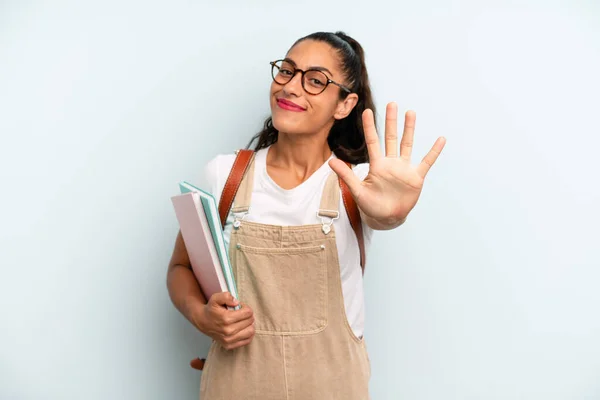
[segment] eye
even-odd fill
[[[328,78],[323,72],[314,70],[308,70],[305,76],[305,83],[311,87],[320,90],[327,86]]]
[[[293,71],[289,69],[285,68],[280,68],[279,73],[285,76],[291,76],[293,75]]]

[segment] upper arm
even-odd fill
[[[169,269],[170,269],[177,265],[181,265],[191,269],[191,265],[188,253],[180,229],[176,237],[176,238],[174,247],[170,261],[169,265]]]

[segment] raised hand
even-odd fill
[[[370,160],[370,166],[368,176],[361,182],[343,161],[336,159],[330,160],[330,166],[348,186],[359,208],[364,215],[369,226],[375,229],[391,229],[402,223],[416,204],[421,193],[426,175],[437,159],[445,145],[446,141],[444,137],[439,137],[431,149],[418,165],[411,165],[411,158],[414,136],[414,131],[416,115],[413,111],[406,111],[404,129],[398,153],[397,104],[389,103],[386,109],[385,134],[385,156],[381,153],[372,111],[368,109],[362,114],[365,138]]]

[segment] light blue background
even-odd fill
[[[419,161],[440,134],[448,137],[448,145],[429,176],[421,198],[406,224],[396,231],[375,234],[366,274],[367,338],[372,364],[373,399],[442,400],[559,400],[600,399],[600,256],[599,211],[600,7],[597,1],[456,2],[301,2],[97,1],[6,1],[0,1],[0,320],[0,399],[196,399],[200,374],[187,366],[192,357],[205,354],[208,342],[175,311],[168,298],[164,277],[178,227],[170,200],[180,180],[199,181],[203,165],[214,156],[243,146],[268,115],[269,61],[282,56],[296,38],[317,30],[344,30],[364,45],[381,123],[388,100],[417,111],[415,162]]]

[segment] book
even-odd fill
[[[209,299],[214,293],[226,291],[230,292],[234,298],[238,299],[238,294],[232,268],[224,238],[217,206],[215,199],[211,194],[183,180],[179,185],[181,193],[171,198],[194,273],[206,298]],[[230,309],[238,309],[238,306]]]

